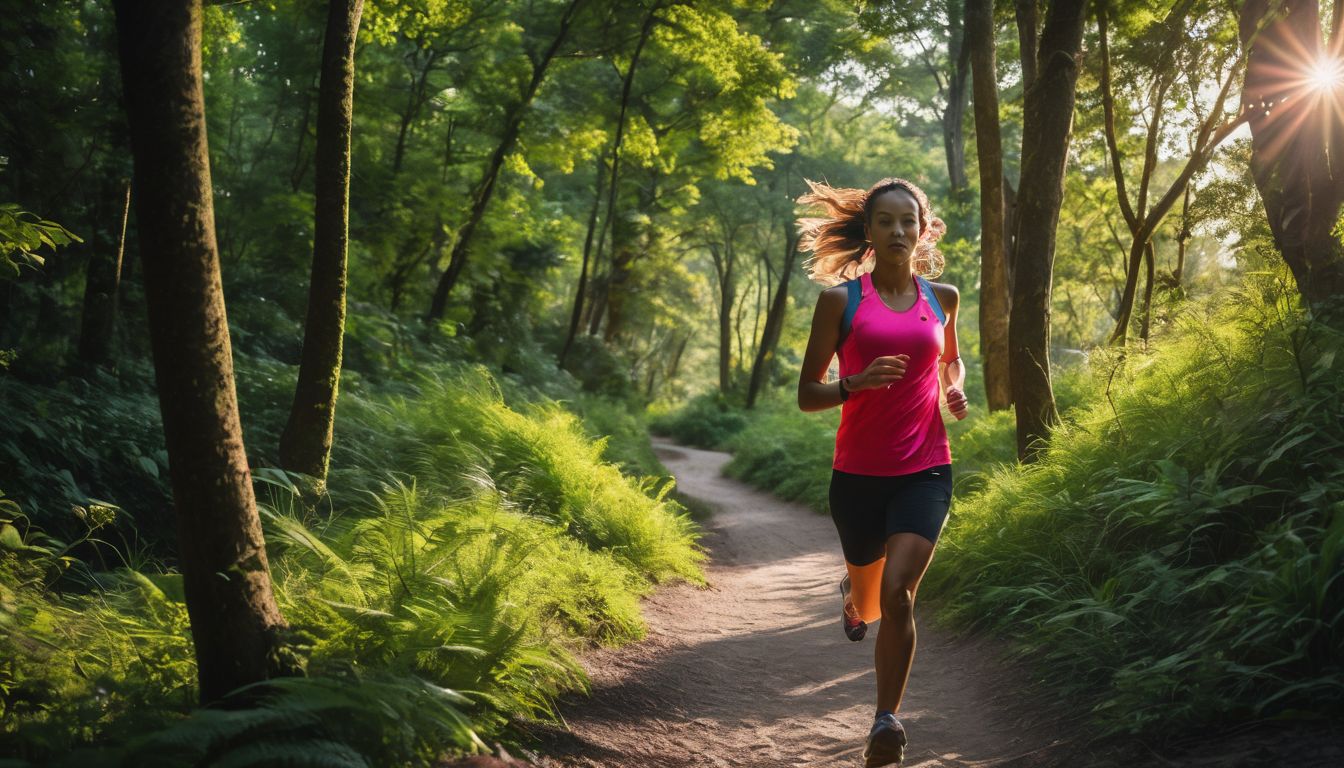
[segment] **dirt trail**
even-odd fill
[[[568,699],[561,708],[572,731],[545,745],[546,765],[594,767],[857,766],[874,705],[873,634],[860,644],[847,641],[840,630],[837,582],[844,568],[831,520],[799,505],[786,503],[719,474],[729,455],[656,443],[657,452],[685,494],[710,504],[714,510],[704,542],[711,552],[707,591],[684,585],[661,589],[644,603],[649,639],[628,647],[591,653],[583,660],[592,678],[592,697]],[[1068,747],[1055,737],[1068,728],[1020,714],[1035,711],[1018,694],[1026,684],[1019,671],[996,662],[997,654],[980,644],[954,640],[929,623],[927,605],[919,610],[918,651],[900,716],[911,738],[904,767],[1068,765]]]

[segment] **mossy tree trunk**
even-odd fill
[[[309,475],[324,484],[328,468],[342,360],[346,299],[351,138],[352,134],[355,44],[364,0],[330,0],[324,43],[316,130],[315,177],[314,246],[302,356],[295,393],[288,420],[280,438],[279,459],[282,468]]]
[[[178,525],[180,563],[197,660],[201,700],[208,703],[241,686],[263,680],[276,671],[278,635],[285,623],[275,602],[240,425],[215,234],[201,77],[201,0],[166,2],[115,1],[123,85],[134,163],[135,206],[152,349]]]
[[[1056,228],[1062,199],[1063,180],[1072,125],[1086,0],[1054,0],[1048,9],[1036,58],[1036,78],[1024,96],[1023,156],[1016,220],[1015,271],[1009,332],[1011,384],[1016,411],[1018,455],[1021,460],[1032,460],[1038,441],[1045,439],[1058,419],[1050,377],[1049,352],[1052,278]]]

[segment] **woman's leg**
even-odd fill
[[[917,533],[896,533],[888,537],[886,544],[886,563],[883,574],[881,599],[882,617],[876,642],[875,661],[878,693],[877,711],[898,711],[906,685],[916,645],[916,633],[913,609],[918,586],[933,557],[934,543]]]

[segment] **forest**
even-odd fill
[[[921,596],[921,617],[1006,643],[1047,695],[1074,703],[1087,738],[1161,741],[1200,731],[1278,722],[1326,733],[1344,717],[1344,374],[1344,76],[1344,1],[1320,0],[96,0],[0,2],[0,644],[0,766],[426,765],[499,751],[545,753],[545,729],[565,728],[559,702],[589,690],[584,654],[646,639],[642,600],[673,584],[705,585],[712,506],[681,494],[649,437],[732,453],[728,475],[825,514],[839,410],[802,414],[794,396],[818,294],[798,239],[809,180],[862,190],[890,175],[919,184],[946,225],[940,281],[956,285],[970,418],[947,421],[957,478],[951,515]]]

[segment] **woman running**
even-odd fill
[[[847,574],[841,582],[844,630],[851,640],[862,640],[870,623],[881,618],[875,649],[877,693],[876,714],[864,752],[865,766],[900,764],[907,737],[897,717],[917,641],[913,611],[916,593],[948,514],[952,488],[949,442],[940,411],[940,387],[946,390],[947,409],[959,420],[968,412],[955,328],[959,297],[956,287],[926,281],[940,273],[944,260],[934,245],[947,229],[932,213],[925,193],[908,181],[888,177],[865,192],[808,182],[812,191],[798,202],[823,206],[826,217],[800,219],[801,249],[811,251],[810,278],[831,286],[819,295],[799,381],[798,402],[804,412],[842,406],[829,494],[831,511],[846,562]],[[831,358],[839,354],[839,381],[826,381]]]

